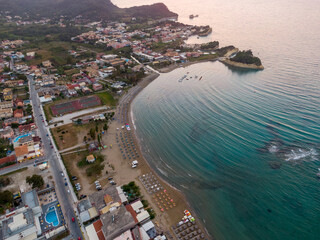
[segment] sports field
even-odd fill
[[[58,116],[61,114],[72,113],[70,112],[78,111],[84,109],[101,105],[101,101],[99,97],[97,96],[88,96],[90,97],[85,97],[70,101],[62,103],[61,103],[51,106],[52,115],[54,116]]]

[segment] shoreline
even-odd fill
[[[184,63],[176,64],[172,64],[167,67],[162,68],[158,69],[154,69],[161,73],[168,73],[176,69],[180,68],[184,68],[195,64],[209,62],[214,62],[219,60],[218,56],[217,58],[210,60],[200,60],[189,62],[191,61]]]
[[[258,66],[254,64],[246,64],[238,62],[232,61],[229,59],[220,59],[219,61],[223,63],[228,66],[239,68],[246,69],[258,70],[262,70],[264,69],[263,65]]]
[[[151,75],[147,76],[139,83],[141,88],[137,94],[131,99],[129,103],[127,115],[129,123],[132,125],[131,131],[133,132],[133,137],[136,143],[140,153],[140,158],[147,166],[146,170],[153,173],[159,180],[162,185],[167,187],[166,188],[167,192],[172,192],[172,195],[178,199],[174,199],[178,202],[178,200],[182,201],[180,208],[187,209],[190,211],[195,218],[200,228],[202,229],[209,239],[215,239],[209,233],[205,227],[203,220],[199,218],[194,209],[190,204],[187,199],[184,193],[180,190],[173,186],[161,177],[155,170],[151,165],[145,156],[142,147],[141,142],[136,131],[136,126],[134,121],[134,117],[132,109],[132,103],[134,99],[138,96],[143,89],[160,76],[160,74],[152,73]],[[171,232],[174,237],[175,235],[172,230],[172,226],[178,223],[169,213],[163,213],[169,215],[168,217],[171,218],[169,222],[174,221],[174,224],[168,224],[164,227],[167,227],[167,231]],[[200,61],[190,62],[183,64],[183,68],[189,66],[193,64],[204,62],[208,62],[208,60],[202,60]],[[176,65],[172,68],[171,66],[170,71],[166,71],[165,73],[168,73],[182,66]],[[183,210],[182,209],[181,214],[180,221],[183,215]],[[153,200],[152,204],[156,206]],[[158,71],[162,73],[159,69]],[[139,181],[139,185],[141,184]],[[215,61],[218,59],[214,60]]]

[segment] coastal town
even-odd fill
[[[140,91],[160,74],[201,61],[229,60],[237,54],[238,49],[232,46],[220,47],[217,41],[201,44],[187,44],[186,40],[192,36],[199,37],[212,33],[211,26],[194,26],[182,24],[171,18],[164,18],[139,22],[135,17],[125,21],[86,21],[79,16],[68,21],[63,15],[56,19],[44,18],[37,21],[1,12],[1,23],[11,30],[10,34],[0,28],[0,83],[1,93],[0,112],[1,116],[0,203],[0,239],[88,239],[93,240],[126,239],[210,239],[208,233],[181,193],[162,180],[150,167],[144,158],[137,141],[129,114],[131,101]],[[50,28],[58,29],[62,34],[47,32]]]

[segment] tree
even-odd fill
[[[13,196],[12,192],[11,192],[7,190],[6,191],[0,192],[0,205],[7,208],[7,207],[11,207],[13,202]],[[2,209],[3,211],[3,208]]]
[[[42,176],[35,174],[30,177],[29,175],[26,179],[26,182],[30,185],[32,185],[32,188],[40,188],[44,185],[44,181],[42,177]]]
[[[87,136],[84,136],[83,139],[84,142],[88,141],[87,140]]]
[[[108,125],[105,123],[103,127],[103,128],[106,132],[108,129]]]
[[[96,138],[95,129],[93,128],[91,128],[89,133],[92,139],[94,140]]]

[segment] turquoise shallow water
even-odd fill
[[[207,229],[219,239],[303,239],[317,239],[320,233],[319,222],[319,206],[320,200],[319,181],[316,177],[317,169],[320,165],[318,160],[320,132],[319,123],[319,97],[316,93],[316,85],[309,84],[310,92],[314,91],[316,95],[305,97],[302,93],[305,87],[288,85],[283,87],[283,91],[276,91],[272,83],[263,78],[264,73],[258,72],[237,73],[230,70],[219,62],[193,65],[185,69],[178,69],[168,74],[164,74],[154,81],[134,100],[133,109],[135,123],[145,154],[149,161],[162,176],[176,187],[184,191],[192,205],[205,222]],[[188,72],[193,78],[179,83],[178,79]],[[273,164],[280,164],[280,169],[272,169]],[[203,77],[201,81],[195,79],[195,75]],[[290,88],[290,94],[283,94]],[[280,86],[281,77],[278,82]]]
[[[220,41],[221,45],[233,44],[242,49],[252,48],[254,53],[260,57],[265,67],[264,71],[256,72],[234,71],[218,62],[197,64],[162,75],[141,92],[133,103],[132,108],[138,135],[141,140],[145,155],[161,176],[175,186],[183,191],[210,233],[219,239],[320,239],[320,182],[316,175],[320,166],[320,69],[320,35],[319,18],[320,6],[319,1],[281,0],[260,1],[246,0],[239,1],[231,0],[204,0],[200,3],[195,1],[165,0],[170,9],[179,13],[181,21],[186,23],[209,24],[213,27],[213,34],[206,38],[191,38],[189,42],[204,42],[214,39]],[[136,0],[121,5],[120,1],[114,1],[120,6],[152,3],[152,0],[144,1]],[[199,18],[192,21],[188,19],[188,14],[199,14]],[[188,72],[189,79],[179,84],[178,80]],[[195,75],[204,77],[200,82]]]

